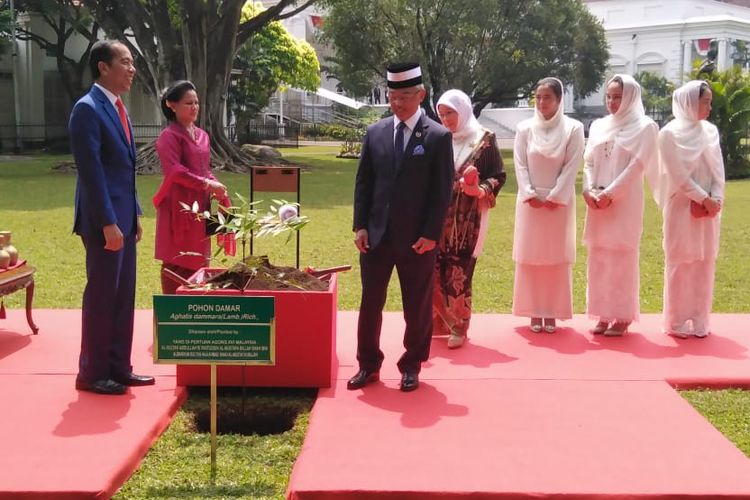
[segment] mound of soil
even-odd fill
[[[293,267],[277,266],[271,264],[266,256],[248,258],[243,262],[235,263],[226,270],[210,277],[205,283],[197,284],[196,287],[214,289],[261,290],[289,290],[312,291],[326,291],[329,287],[329,283],[310,274]]]

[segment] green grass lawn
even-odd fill
[[[687,400],[722,433],[727,437],[746,455],[750,457],[750,391],[736,389],[717,391],[682,391],[681,395]]]
[[[121,498],[282,498],[290,469],[301,445],[312,395],[281,392],[272,393],[250,390],[250,405],[287,399],[301,412],[293,430],[277,436],[247,436],[225,435],[220,438],[218,479],[215,485],[208,484],[208,441],[206,435],[194,432],[191,416],[208,402],[203,394],[191,395],[190,401],[179,413],[175,421],[145,459],[142,466],[120,493]],[[26,160],[0,161],[0,230],[10,230],[21,256],[37,267],[35,299],[36,308],[79,308],[85,280],[84,255],[80,240],[71,234],[75,175],[52,172],[51,166],[66,156],[34,156]],[[323,267],[352,263],[353,271],[340,274],[338,302],[340,310],[358,310],[359,288],[358,260],[351,229],[353,184],[357,161],[334,158],[337,148],[319,146],[282,150],[286,158],[305,167],[302,175],[301,212],[313,220],[301,233],[301,266]],[[474,281],[474,309],[478,312],[510,313],[513,277],[511,254],[516,184],[508,151],[504,156],[509,177],[492,214],[485,250],[478,263]],[[720,258],[717,264],[714,312],[747,312],[750,301],[750,267],[743,265],[750,239],[750,229],[744,216],[750,209],[750,181],[734,181],[727,184]],[[749,456],[750,399],[745,391],[695,392],[682,393]],[[661,247],[661,218],[652,200],[648,196],[641,253],[641,308],[644,313],[659,313],[662,307],[663,255]],[[137,308],[150,309],[152,295],[159,292],[159,264],[153,260],[155,219],[151,198],[162,179],[158,176],[141,176],[137,181],[144,214],[144,239],[139,246]],[[260,239],[256,244],[256,253],[268,253],[274,263],[294,263],[294,244]],[[579,246],[574,272],[574,311],[581,314],[585,307],[585,248]],[[216,174],[233,191],[247,196],[250,181],[247,174]],[[401,310],[400,295],[394,278],[386,307],[390,310]],[[23,293],[6,297],[6,307],[23,308]],[[583,223],[583,203],[579,199],[578,220],[579,236]],[[222,397],[223,404],[236,404],[236,394]],[[291,195],[262,193],[266,199]]]
[[[75,175],[51,172],[50,167],[62,157],[40,156],[30,160],[0,163],[0,226],[13,232],[13,241],[20,253],[38,268],[35,306],[42,308],[78,308],[85,280],[84,257],[80,240],[71,234]],[[351,232],[353,184],[357,161],[334,158],[335,148],[318,146],[284,150],[286,158],[307,167],[302,174],[301,212],[313,220],[301,233],[301,265],[321,267],[353,263],[353,271],[340,275],[338,302],[340,310],[357,310],[359,301],[358,259]],[[490,227],[484,253],[478,261],[474,284],[474,309],[478,312],[508,313],[511,307],[513,270],[511,255],[516,185],[510,157],[505,155],[509,178],[491,215]],[[717,264],[714,312],[736,312],[747,310],[750,297],[750,267],[742,265],[750,236],[750,228],[743,215],[750,210],[750,181],[734,181],[727,185],[720,258]],[[641,249],[641,308],[644,313],[660,312],[662,307],[663,265],[660,216],[653,201],[647,197],[645,226]],[[139,176],[138,187],[144,211],[144,239],[139,246],[139,275],[136,303],[138,308],[150,308],[152,294],[159,290],[159,264],[153,258],[155,217],[151,199],[160,182],[160,176]],[[285,245],[280,241],[258,240],[255,247],[256,253],[268,253],[275,263],[294,263],[294,242]],[[579,244],[577,261],[574,267],[574,312],[581,313],[585,308],[585,248]],[[249,177],[245,174],[218,173],[218,177],[228,185],[230,192],[249,193]],[[398,311],[401,307],[397,282],[394,278],[386,307]],[[17,294],[8,298],[7,306],[21,307],[23,298]],[[578,202],[579,235],[583,224],[583,202]],[[267,199],[292,195],[261,193]]]
[[[124,500],[161,498],[208,499],[244,498],[249,499],[282,499],[293,464],[300,450],[307,429],[309,413],[315,398],[309,391],[293,390],[256,389],[248,391],[247,408],[269,408],[283,406],[299,414],[292,429],[281,434],[261,436],[257,435],[219,434],[217,438],[217,458],[215,483],[210,482],[210,456],[209,433],[196,431],[195,416],[206,412],[209,406],[209,398],[205,391],[193,391],[166,431],[149,451],[140,467],[114,498]],[[239,407],[241,398],[235,390],[220,391],[219,402],[219,413],[228,406]]]

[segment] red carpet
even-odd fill
[[[184,389],[175,387],[174,366],[153,364],[151,350],[153,333],[151,311],[137,311],[136,316],[136,332],[133,349],[134,372],[157,376],[156,386],[132,388],[126,396],[102,396],[74,391],[74,384],[80,340],[81,310],[34,310],[34,320],[40,328],[40,335],[32,336],[22,310],[11,310],[6,320],[0,320],[0,399],[4,406],[0,437],[0,498],[109,498],[136,469],[145,453],[167,426],[187,394]]]
[[[473,322],[470,343],[458,351],[448,351],[440,339],[433,342],[432,356],[422,372],[422,386],[412,394],[397,391],[399,375],[394,365],[401,352],[401,313],[386,314],[384,321],[382,382],[360,391],[345,391],[345,380],[355,372],[355,312],[338,313],[338,379],[332,388],[322,391],[313,411],[309,432],[289,484],[290,499],[558,498],[659,499],[698,498],[750,498],[750,461],[674,392],[666,382],[683,386],[750,387],[750,315],[715,315],[713,335],[706,339],[677,340],[658,333],[659,316],[647,316],[624,338],[599,338],[585,331],[592,323],[579,315],[553,335],[532,334],[522,327],[524,320],[503,315],[477,315]],[[98,396],[73,390],[79,342],[80,310],[35,310],[34,317],[41,330],[39,336],[31,336],[22,310],[13,310],[0,323],[0,396],[5,406],[0,433],[0,498],[109,498],[130,475],[152,443],[164,429],[186,394],[174,385],[174,366],[152,364],[152,311],[137,311],[134,356],[135,371],[157,375],[157,386],[132,389],[126,397]]]
[[[288,497],[295,500],[325,499],[522,498],[611,499],[750,498],[750,460],[720,434],[668,385],[750,388],[750,315],[715,315],[713,335],[706,339],[675,339],[659,333],[658,315],[646,315],[625,338],[602,338],[586,332],[592,322],[579,315],[554,334],[532,334],[522,327],[524,319],[495,315],[478,315],[473,319],[470,344],[457,351],[448,351],[442,339],[433,341],[432,357],[421,373],[422,386],[413,394],[397,391],[399,375],[394,365],[401,352],[402,319],[399,313],[385,315],[382,342],[386,358],[379,383],[358,391],[346,391],[344,381],[356,371],[355,346],[356,313],[338,314],[338,355],[341,367],[336,387],[321,391],[311,416],[309,431],[290,480]]]

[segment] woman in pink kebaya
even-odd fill
[[[207,235],[205,221],[197,220],[194,214],[183,210],[180,202],[190,205],[197,201],[201,212],[210,208],[211,199],[216,198],[222,205],[229,206],[226,187],[213,175],[210,166],[210,139],[207,133],[195,125],[199,113],[200,105],[195,87],[190,81],[178,81],[166,89],[161,100],[162,110],[169,123],[161,133],[156,143],[156,148],[164,177],[162,184],[153,199],[156,210],[156,233],[155,258],[162,261],[162,267],[186,278],[202,267],[207,265],[211,250],[210,239]],[[174,293],[178,284],[162,274],[162,293]]]

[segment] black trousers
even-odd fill
[[[406,351],[398,361],[398,367],[401,373],[419,373],[422,363],[428,359],[432,332],[432,302],[436,249],[420,255],[414,252],[409,246],[397,247],[387,237],[375,247],[360,256],[362,291],[362,296],[358,320],[358,339],[357,358],[360,368],[371,371],[379,370],[385,356],[380,349],[380,338],[382,322],[382,312],[387,296],[387,290],[394,266],[399,278],[402,296],[403,312],[406,325],[403,342]]]

